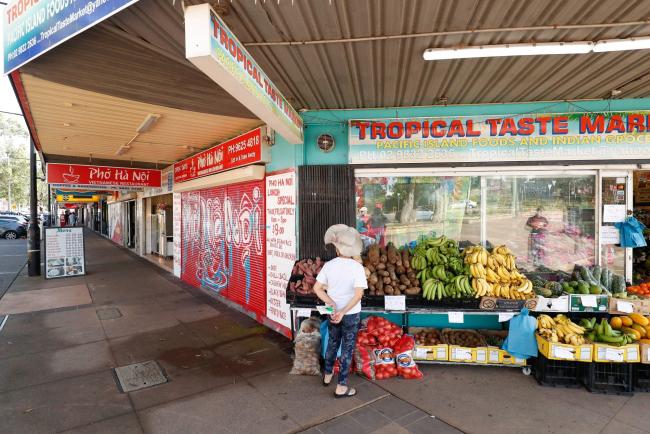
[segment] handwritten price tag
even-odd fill
[[[311,315],[311,309],[307,308],[301,308],[296,310],[296,315],[298,318],[302,317],[309,318]]]
[[[581,295],[581,300],[583,307],[597,307],[597,299],[595,295],[583,295],[582,297]]]
[[[406,311],[406,297],[402,295],[397,296],[385,296],[384,298],[385,306],[385,310],[400,311]]]
[[[461,324],[464,323],[464,313],[462,312],[448,312],[448,322],[451,323],[457,323]]]
[[[634,309],[633,303],[625,301],[619,301],[621,300],[617,301],[617,309],[622,312],[629,313],[633,313]]]
[[[499,316],[498,321],[500,322],[504,322],[508,321],[514,317],[514,313],[499,313]]]

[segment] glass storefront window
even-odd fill
[[[610,205],[626,207],[626,186],[627,180],[626,176],[602,176],[602,196],[603,210],[600,211],[604,213],[604,207]],[[601,245],[601,264],[619,275],[625,275],[625,257],[626,249],[616,245]],[[603,221],[603,226],[613,226],[614,222]]]
[[[450,238],[461,241],[468,241],[475,244],[480,242],[480,178],[468,176],[401,176],[397,177],[376,177],[356,178],[357,218],[357,228],[367,240],[371,239],[382,245],[392,242],[399,247],[416,240],[420,236],[434,233],[439,236],[444,234]]]
[[[486,177],[486,189],[487,209],[485,238],[489,245],[507,244],[515,255],[522,269],[530,271],[559,270],[570,272],[575,264],[592,266],[595,262],[596,247],[595,240],[595,176],[587,175],[570,176],[566,175],[550,176],[516,176]]]
[[[500,176],[369,176],[356,178],[356,190],[357,228],[369,243],[372,239],[381,245],[392,242],[399,247],[414,241],[423,235],[445,235],[462,243],[478,244],[485,241],[489,247],[506,243],[513,251],[522,269],[528,271],[560,270],[571,272],[574,264],[593,265],[596,259],[595,229],[596,175],[572,175],[566,174],[550,175],[536,174],[529,176],[516,175]],[[485,209],[481,210],[483,194]]]

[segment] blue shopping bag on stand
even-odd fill
[[[536,318],[530,316],[528,308],[523,308],[519,314],[513,317],[510,321],[509,332],[507,337],[503,344],[502,348],[515,357],[525,359],[529,357],[536,357],[538,353],[538,349],[535,337],[535,333],[537,322]]]
[[[320,330],[321,334],[321,341],[322,351],[321,353],[324,360],[327,348],[329,339],[329,330],[328,332],[329,319],[321,322]],[[337,359],[341,354],[341,346],[340,344],[337,354]]]

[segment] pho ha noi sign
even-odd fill
[[[117,167],[52,163],[47,163],[47,182],[53,186],[57,187],[78,188],[94,188],[101,187],[105,189],[138,189],[146,187],[152,187],[157,188],[161,187],[161,170]]]
[[[650,159],[650,111],[637,112],[579,113],[504,115],[489,115],[465,117],[440,117],[350,120],[349,128],[349,160],[351,164],[485,162],[518,161],[617,160]]]

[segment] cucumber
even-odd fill
[[[592,274],[594,278],[596,281],[600,281],[602,273],[602,269],[600,266],[596,265],[595,265],[592,270]]]

